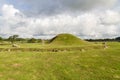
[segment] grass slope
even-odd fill
[[[85,41],[84,41],[71,34],[60,34],[58,35],[52,39],[51,38],[50,44],[55,45],[76,45],[87,44],[89,42]]]

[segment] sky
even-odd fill
[[[54,36],[55,35],[62,33],[70,33],[79,36],[79,37],[84,39],[89,38],[95,39],[106,38],[114,38],[118,36],[120,36],[120,0],[0,0],[0,36],[4,37],[8,37],[12,35],[17,34],[21,37],[26,38],[33,38],[31,37],[40,38],[50,38]]]

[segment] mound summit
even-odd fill
[[[82,40],[79,38],[71,34],[59,34],[50,40],[50,44],[57,45],[79,45],[89,43],[86,41]]]

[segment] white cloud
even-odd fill
[[[61,33],[72,33],[78,35],[79,35],[83,38],[101,38],[110,37],[119,36],[120,32],[120,14],[118,11],[110,10],[102,11],[104,12],[98,11],[99,12],[91,11],[87,12],[78,14],[79,15],[72,15],[67,13],[54,15],[53,16],[35,17],[28,17],[19,10],[14,7],[13,5],[9,5],[5,4],[2,8],[2,16],[0,16],[0,34],[5,36],[14,35],[12,34],[17,34],[21,36],[22,37],[37,37],[43,35],[41,34],[48,35],[49,35]]]
[[[14,6],[13,5],[9,5],[5,4],[4,6],[3,4],[2,11],[2,15],[5,17],[12,17],[16,16],[17,13],[19,13],[19,10],[14,8]]]
[[[120,22],[120,13],[118,12],[113,11],[109,10],[108,10],[104,13],[106,14],[102,16],[102,21],[103,19],[104,24],[109,24],[107,25],[112,24],[119,24]]]

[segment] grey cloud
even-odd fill
[[[30,8],[27,10],[23,10],[24,13],[31,15],[41,14],[46,15],[58,14],[60,13],[69,11],[70,12],[80,11],[93,9],[96,8],[94,9],[101,7],[106,8],[111,7],[119,0],[108,0],[110,1],[104,0],[19,0],[21,1],[16,0],[16,2],[18,1],[17,5],[16,6],[19,4],[26,5],[27,8]]]
[[[98,7],[109,7],[113,6],[116,2],[118,0],[108,0],[110,1],[102,0],[74,0],[76,1],[72,0],[61,0],[61,1],[63,5],[68,7],[69,8],[74,10],[75,9],[80,10],[80,9],[84,10],[93,8]]]

